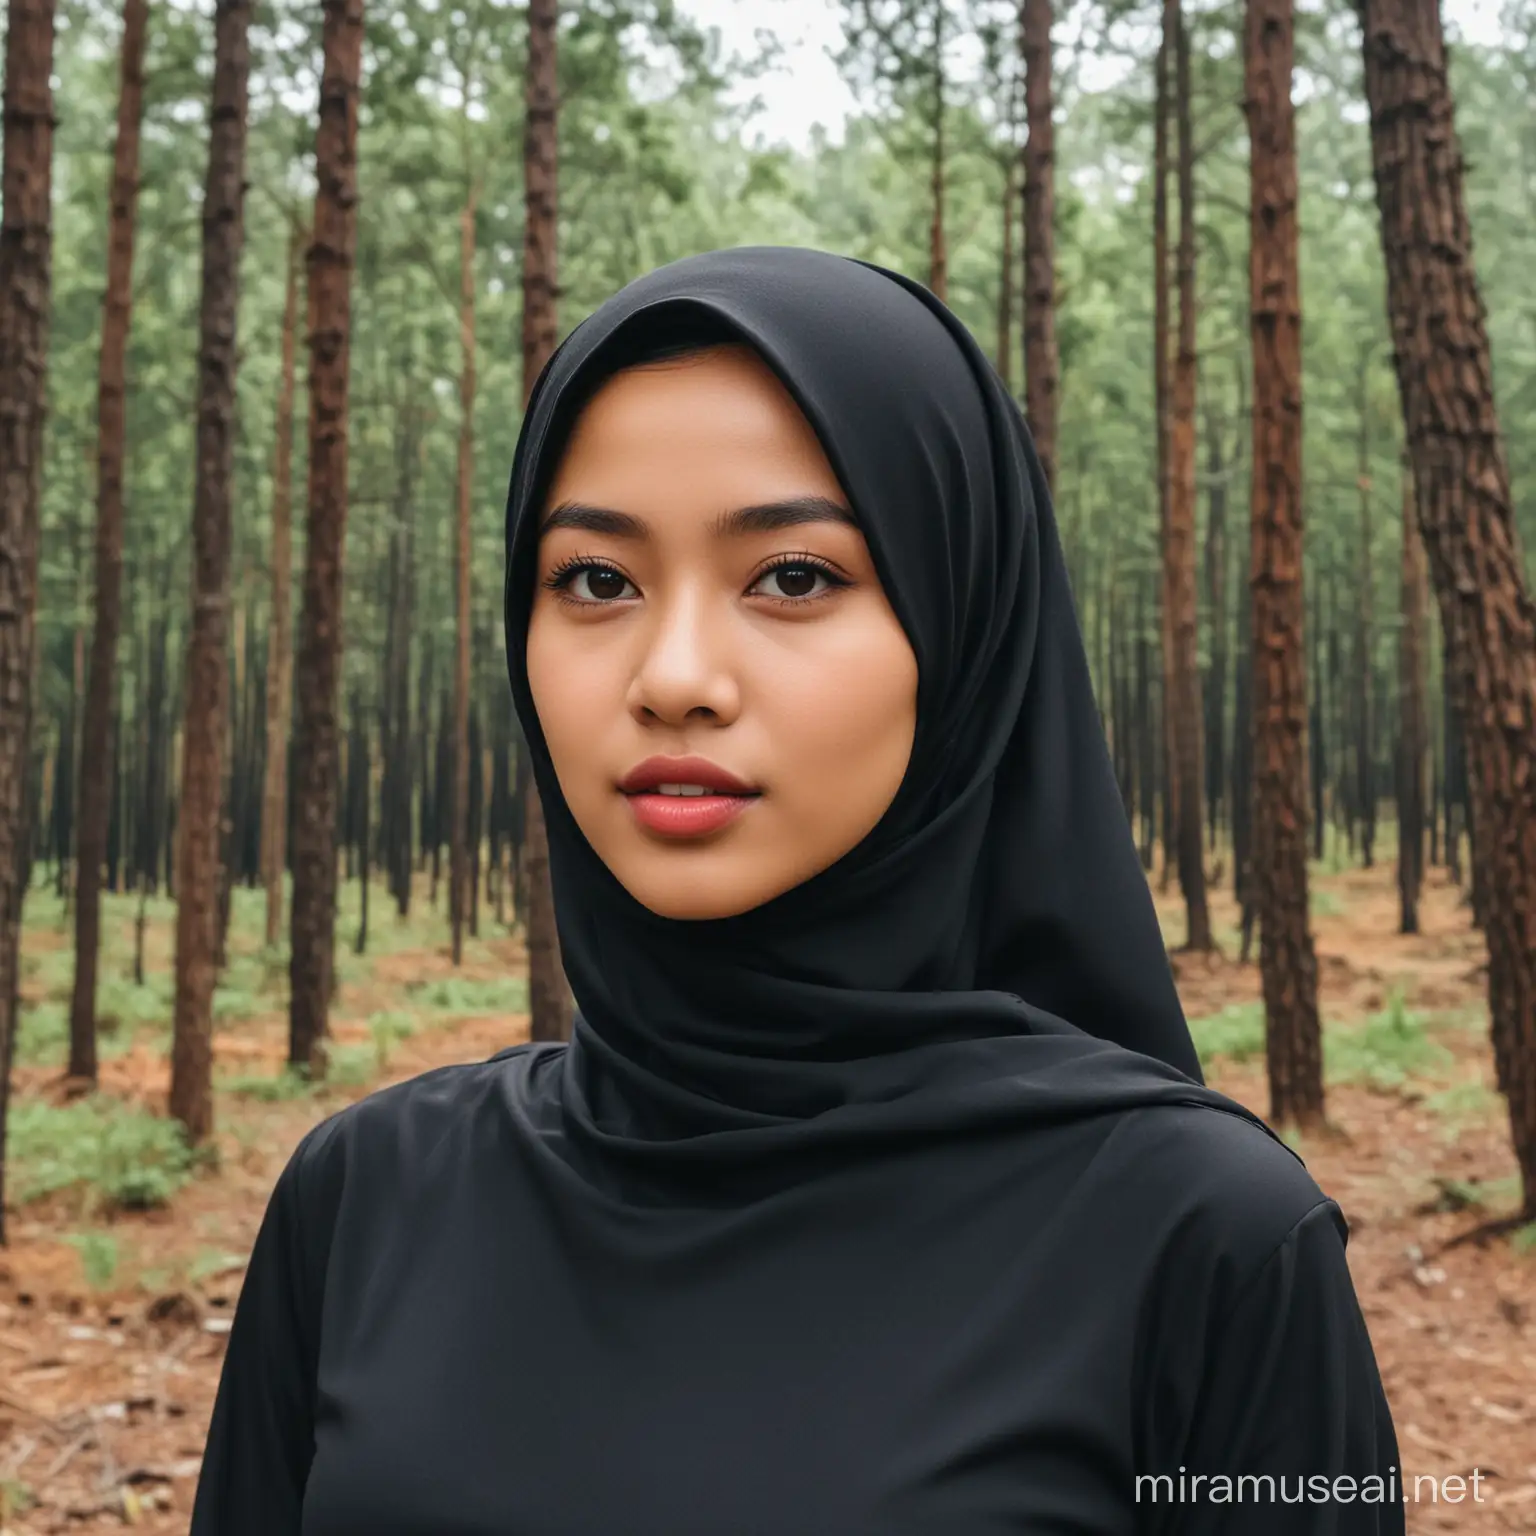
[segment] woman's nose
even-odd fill
[[[733,718],[739,709],[739,689],[731,663],[727,616],[711,611],[708,598],[696,593],[680,593],[662,609],[657,610],[652,623],[642,626],[641,654],[630,691],[630,706],[639,713],[670,723],[681,723],[701,709],[723,721]]]

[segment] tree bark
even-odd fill
[[[323,61],[316,142],[317,189],[308,275],[310,353],[307,542],[298,662],[298,716],[295,736],[289,1064],[313,1076],[323,1075],[327,1064],[325,1040],[333,983],[336,877],[336,807],[339,767],[338,689],[342,648],[343,564],[348,487],[348,408],[352,271],[355,263],[357,212],[357,134],[364,0],[324,0]]]
[[[525,195],[525,229],[522,339],[524,404],[556,344],[558,108],[557,39],[558,0],[530,0],[524,153]],[[571,1027],[570,993],[563,974],[550,878],[548,839],[539,795],[530,775],[527,787],[525,832],[528,892],[526,932],[529,955],[530,1032],[535,1040],[567,1040]]]
[[[1210,667],[1206,686],[1201,687],[1204,709],[1205,785],[1209,836],[1214,847],[1217,838],[1221,812],[1225,799],[1226,747],[1226,705],[1229,634],[1227,598],[1229,567],[1227,528],[1228,485],[1219,420],[1207,404],[1206,421],[1207,472],[1209,479],[1204,571],[1210,634]]]
[[[1052,0],[1021,0],[1020,25],[1025,77],[1026,144],[1024,150],[1023,232],[1025,269],[1023,304],[1025,386],[1025,413],[1048,484],[1053,488],[1058,436],[1059,363],[1054,308],[1054,170]]]
[[[1293,0],[1247,0],[1245,34],[1245,109],[1250,135],[1250,293],[1253,357],[1252,544],[1250,574],[1253,608],[1254,829],[1251,872],[1261,937],[1260,962],[1267,1023],[1271,1123],[1320,1124],[1325,1114],[1316,958],[1309,926],[1307,853],[1306,690],[1304,656],[1301,339],[1294,110],[1291,93],[1294,52]]]
[[[1013,222],[1015,215],[1016,166],[1010,154],[1003,160],[1004,180],[1001,226],[1002,245],[998,296],[997,329],[995,358],[997,371],[1005,387],[1011,392],[1011,366],[1015,256],[1013,242]]]
[[[110,201],[106,284],[98,381],[98,471],[95,611],[83,730],[93,749],[83,756],[78,775],[75,973],[71,1009],[68,1076],[93,1081],[97,1079],[96,996],[100,940],[101,867],[105,857],[113,789],[109,777],[112,761],[116,654],[121,628],[126,355],[131,316],[131,293],[148,0],[125,0],[120,60],[120,88]]]
[[[54,0],[8,0],[4,84],[4,139],[0,186],[3,222],[0,226],[0,1245],[5,1244],[4,1175],[10,1077],[19,1007],[19,946],[22,909],[30,870],[30,757],[41,485],[51,303],[51,180],[54,115],[52,88],[55,24]]]
[[[1473,885],[1488,947],[1491,1032],[1499,1084],[1507,1099],[1526,1219],[1536,1219],[1536,770],[1536,608],[1527,587],[1515,526],[1508,464],[1499,434],[1489,346],[1473,255],[1439,8],[1432,0],[1363,0],[1361,11],[1366,91],[1396,369],[1413,474],[1417,515],[1449,645],[1452,692],[1461,721],[1468,776]]]
[[[1400,735],[1398,758],[1397,808],[1399,827],[1399,857],[1400,931],[1405,934],[1419,933],[1418,906],[1424,867],[1425,797],[1425,763],[1427,736],[1427,704],[1425,674],[1425,611],[1427,603],[1427,568],[1414,505],[1411,466],[1405,461],[1403,468],[1403,515],[1401,549],[1401,626],[1398,652]]]
[[[215,12],[215,51],[207,180],[202,213],[203,242],[193,534],[193,606],[186,666],[178,847],[175,993],[169,1113],[183,1124],[191,1142],[203,1141],[212,1131],[212,996],[216,978],[217,904],[228,697],[229,582],[238,353],[237,336],[246,157],[250,0],[219,0]]]
[[[454,769],[450,842],[450,911],[453,963],[461,963],[467,890],[468,852],[469,740],[470,632],[471,615],[470,536],[473,466],[473,416],[475,397],[475,321],[474,282],[476,183],[470,177],[460,221],[460,338],[462,359],[459,390],[460,420],[457,455],[457,503],[455,564],[456,650],[454,708]]]
[[[1369,351],[1361,357],[1359,385],[1359,428],[1357,482],[1359,498],[1359,592],[1353,605],[1355,621],[1354,727],[1355,731],[1356,807],[1360,830],[1362,861],[1367,869],[1374,865],[1374,844],[1376,828],[1375,735],[1372,656],[1373,648],[1372,484],[1370,475],[1369,398]]]
[[[291,467],[296,364],[298,288],[301,243],[308,238],[295,222],[290,229],[286,271],[273,468],[270,626],[269,630],[265,722],[266,749],[261,818],[261,867],[266,896],[265,944],[277,946],[281,928],[287,835],[287,777],[293,669],[291,634],[292,524]]]
[[[1175,104],[1178,134],[1177,169],[1179,200],[1178,274],[1179,320],[1170,404],[1168,517],[1164,552],[1172,645],[1173,723],[1178,875],[1187,915],[1186,949],[1209,953],[1213,944],[1204,868],[1203,711],[1199,665],[1196,568],[1195,443],[1196,369],[1195,219],[1188,38],[1179,0],[1165,0],[1165,35],[1172,35],[1176,59]]]
[[[1158,600],[1161,683],[1160,711],[1162,748],[1159,760],[1163,787],[1161,799],[1164,862],[1160,884],[1167,890],[1177,844],[1176,737],[1172,604],[1167,558],[1171,494],[1170,462],[1171,380],[1168,355],[1171,300],[1168,264],[1168,75],[1173,40],[1168,25],[1165,0],[1163,32],[1155,62],[1153,199],[1154,355],[1153,359],[1158,530],[1158,546],[1164,557],[1159,566]]]
[[[945,228],[946,174],[944,34],[943,25],[945,0],[932,0],[933,28],[932,56],[933,130],[931,153],[931,199],[929,288],[942,301],[947,302],[948,255]]]

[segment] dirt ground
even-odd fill
[[[1429,1483],[1408,1506],[1409,1532],[1536,1532],[1536,1252],[1501,1239],[1440,1250],[1445,1241],[1515,1204],[1514,1167],[1503,1100],[1495,1095],[1486,1028],[1484,954],[1458,890],[1437,870],[1422,906],[1423,933],[1400,938],[1391,866],[1315,878],[1314,909],[1324,1009],[1330,1031],[1382,1014],[1398,997],[1445,1049],[1437,1067],[1401,1082],[1329,1081],[1330,1130],[1297,1142],[1315,1178],[1339,1200],[1352,1226],[1348,1255],[1395,1417],[1404,1477],[1468,1478],[1461,1502],[1431,1502]],[[445,1062],[477,1060],[525,1036],[526,1018],[506,1015],[452,1018],[394,1044],[383,1075],[364,1085],[273,1103],[221,1094],[217,1105],[219,1169],[198,1176],[163,1209],[121,1214],[110,1225],[120,1258],[110,1284],[91,1284],[78,1240],[79,1208],[61,1192],[12,1212],[10,1248],[0,1251],[0,1536],[103,1532],[129,1524],[151,1533],[185,1532],[209,1413],[244,1262],[275,1176],[303,1131],[352,1097]],[[368,1018],[405,978],[505,975],[523,964],[513,940],[487,939],[457,974],[443,945],[383,955],[340,992],[335,1033],[340,1041],[369,1041]],[[1260,991],[1256,966],[1236,960],[1235,912],[1224,894],[1213,911],[1225,957],[1174,961],[1190,1018],[1251,1008]],[[220,1027],[218,1062],[274,1071],[282,1058],[286,1020],[277,1013]],[[143,1045],[102,1063],[104,1090],[163,1105],[168,1073],[162,1052]],[[1267,1115],[1262,1057],[1211,1061],[1212,1084]],[[15,1098],[63,1096],[56,1068],[24,1067],[16,1071]],[[1176,941],[1183,927],[1176,896],[1158,894],[1167,933]]]

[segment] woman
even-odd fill
[[[521,1045],[374,1093],[310,1131],[278,1180],[238,1302],[193,1519],[193,1536],[470,1536],[981,1536],[986,1533],[1402,1532],[1393,1427],[1346,1265],[1341,1211],[1259,1118],[1203,1084],[1105,752],[1046,487],[1015,404],[962,324],[920,286],[878,267],[810,250],[745,247],[681,260],[634,282],[573,331],[538,379],[517,446],[509,498],[506,630],[512,687],[547,820],[562,956],[578,1007],[571,1043]]]

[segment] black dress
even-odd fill
[[[1055,1132],[983,1137],[925,1153],[921,1178],[903,1177],[903,1154],[851,1164],[796,1191],[843,1237],[808,1258],[787,1230],[780,1196],[737,1205],[723,1188],[696,1209],[627,1208],[622,1248],[590,1249],[584,1206],[614,1207],[614,1192],[550,1174],[565,1046],[521,1046],[481,1063],[445,1067],[366,1097],[309,1132],[278,1181],[239,1300],[198,1491],[191,1536],[1000,1536],[1006,1533],[1392,1533],[1404,1530],[1391,1420],[1345,1262],[1341,1213],[1293,1157],[1245,1119],[1201,1106],[1156,1105],[1068,1122]],[[1192,1483],[1194,1473],[1253,1475],[1244,1485]]]

